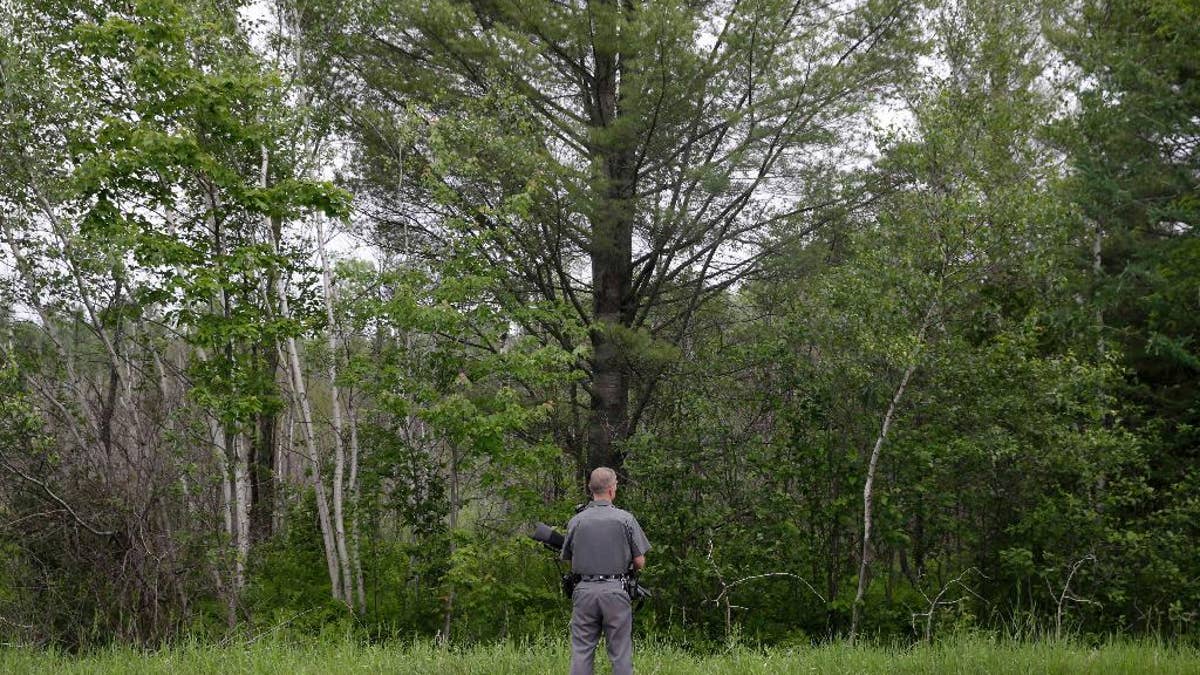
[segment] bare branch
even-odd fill
[[[52,500],[57,503],[82,527],[97,536],[104,537],[112,536],[116,532],[111,530],[99,530],[85,520],[64,500],[52,491],[46,483],[29,475],[12,465],[6,460],[0,460],[0,465],[28,482],[41,488],[44,493]]]

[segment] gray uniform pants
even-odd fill
[[[612,667],[613,675],[628,675],[632,673],[632,611],[630,599],[621,581],[615,580],[577,583],[573,595],[573,612],[570,625],[572,650],[571,675],[592,675],[595,650],[602,627],[605,633],[607,650]]]

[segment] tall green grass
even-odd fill
[[[1200,673],[1200,651],[1189,647],[1169,647],[1153,642],[1115,642],[1095,648],[1076,643],[1028,642],[1002,642],[980,637],[963,637],[928,646],[900,647],[836,644],[805,648],[759,650],[739,647],[713,655],[701,655],[664,644],[642,644],[635,653],[635,667],[639,673],[771,674],[782,673],[1097,673]],[[182,645],[149,653],[127,648],[115,648],[79,657],[25,648],[10,648],[0,651],[0,673],[80,673],[160,673],[174,675],[201,673],[503,673],[526,675],[567,671],[569,653],[565,643],[508,643],[460,648],[441,646],[427,642],[367,644],[348,642],[291,643],[276,641],[242,646]],[[597,673],[610,673],[603,646],[597,656]]]

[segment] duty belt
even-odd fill
[[[588,582],[612,580],[624,580],[628,578],[628,574],[598,575],[593,575],[585,574],[580,576],[580,581]]]

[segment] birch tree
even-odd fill
[[[1048,67],[1049,48],[1040,34],[1040,8],[1015,13],[1006,5],[985,0],[944,3],[932,17],[936,56],[945,66],[944,74],[932,74],[909,96],[914,123],[910,136],[901,131],[880,163],[898,189],[881,203],[871,250],[852,274],[862,282],[864,273],[884,285],[878,290],[900,310],[899,332],[882,341],[895,374],[884,380],[891,385],[869,450],[863,488],[863,507],[857,587],[852,613],[850,640],[857,638],[872,564],[872,528],[878,466],[893,427],[901,417],[914,376],[930,364],[956,317],[971,313],[993,278],[1016,268],[1037,269],[1037,259],[1022,259],[1038,245],[1050,250],[1067,242],[1048,185],[1054,176],[1049,149],[1037,132],[1054,107],[1038,83]]]
[[[298,330],[293,321],[280,321],[262,277],[283,277],[291,267],[285,251],[273,250],[267,221],[314,209],[339,212],[343,194],[324,185],[294,179],[282,161],[271,167],[261,161],[263,147],[276,145],[290,121],[271,81],[233,17],[210,5],[187,7],[167,0],[139,3],[38,4],[17,6],[25,49],[16,65],[29,69],[28,91],[6,88],[6,104],[15,112],[34,110],[22,96],[45,94],[46,113],[28,115],[24,124],[6,129],[5,142],[18,153],[4,167],[8,185],[3,196],[14,207],[3,226],[10,252],[24,274],[23,302],[38,311],[47,332],[77,311],[109,362],[106,394],[99,396],[99,416],[89,394],[68,408],[47,389],[46,402],[74,429],[76,409],[87,423],[74,434],[83,451],[98,437],[108,456],[125,455],[126,469],[101,474],[143,476],[151,465],[173,456],[143,454],[168,442],[166,415],[177,420],[176,435],[189,428],[185,408],[147,401],[143,384],[157,384],[159,398],[183,393],[204,417],[202,436],[189,438],[219,487],[220,563],[212,572],[234,623],[252,539],[255,422],[280,405],[273,363],[260,348]],[[160,351],[162,330],[180,337],[192,351],[179,357]],[[205,490],[207,475],[191,482],[182,477],[184,501],[194,500]],[[86,377],[65,390],[87,392]],[[76,362],[65,343],[61,350],[73,370]],[[191,462],[186,452],[177,458],[186,466]],[[180,465],[162,467],[179,475]],[[145,499],[156,491],[143,485]]]

